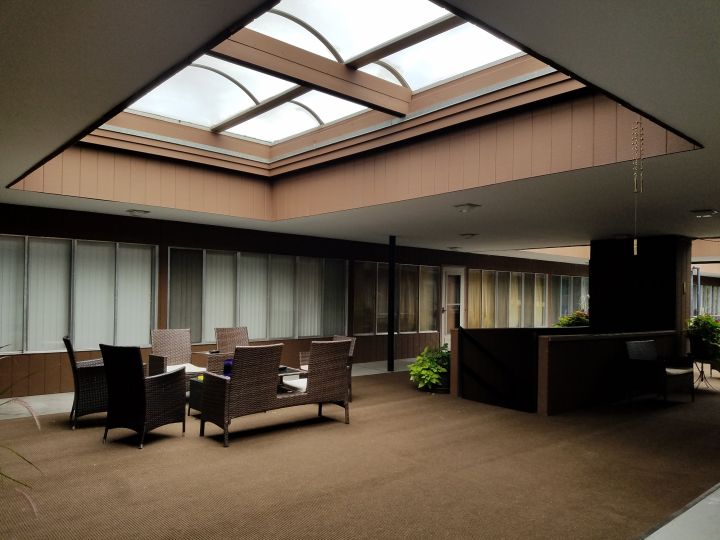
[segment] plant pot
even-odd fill
[[[418,388],[418,390],[430,393],[447,394],[450,390],[450,381],[449,372],[441,374],[439,385],[431,387],[427,387]]]

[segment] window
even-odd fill
[[[378,272],[378,268],[376,263],[368,262],[355,262],[354,267],[354,295],[353,318],[353,328],[355,334],[372,334],[375,330],[375,315]],[[387,331],[387,322],[385,325],[385,331]],[[378,332],[380,331],[378,324]]]
[[[346,320],[347,316],[346,311],[346,283],[347,271],[346,262],[342,260],[332,259],[326,259],[324,262],[322,319],[323,321],[323,333],[325,336],[346,334]]]
[[[270,298],[269,302],[270,310],[269,338],[286,338],[295,336],[294,327],[295,280],[294,269],[294,257],[271,255],[269,262],[269,286]]]
[[[543,274],[535,274],[534,299],[534,314],[533,318],[534,326],[539,327],[543,327],[547,326],[547,310],[546,306],[547,302],[547,275]]]
[[[263,254],[242,253],[239,258],[238,293],[238,325],[247,326],[250,339],[265,339],[267,335],[267,322],[268,310],[267,297],[268,257]]]
[[[522,327],[522,303],[523,277],[522,273],[516,272],[510,272],[509,295],[508,318],[508,326],[512,328]]]
[[[203,267],[203,252],[200,250],[170,249],[170,269],[169,292],[170,303],[169,316],[169,328],[190,328],[192,342],[201,342]]]
[[[496,272],[483,270],[482,273],[482,328],[495,328],[496,296]]]
[[[298,336],[319,336],[323,334],[322,326],[323,318],[322,304],[323,300],[323,261],[319,259],[299,257],[297,266],[298,324]]]
[[[419,272],[420,285],[419,298],[419,331],[423,332],[434,331],[438,331],[438,311],[439,279],[440,273],[439,268],[427,267],[420,267]]]
[[[154,246],[122,244],[107,242],[61,239],[0,236],[0,344],[8,344],[2,352],[38,352],[63,350],[62,336],[72,336],[75,348],[97,350],[100,343],[110,344],[145,345],[149,343],[150,330],[154,321]]]
[[[237,292],[236,267],[237,257],[235,252],[229,252],[207,251],[206,255],[205,266],[206,277],[204,281],[203,326],[203,342],[215,342],[215,328],[219,327],[223,328],[235,326],[235,308]]]
[[[398,305],[399,311],[399,332],[418,332],[418,293],[419,289],[418,274],[418,267],[409,265],[399,265],[399,281],[398,285],[399,299]]]

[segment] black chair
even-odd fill
[[[694,372],[691,362],[682,363],[678,361],[676,366],[669,366],[666,361],[658,356],[655,340],[643,340],[641,341],[630,341],[626,342],[628,358],[633,364],[631,367],[632,371],[631,395],[638,387],[642,388],[642,382],[649,384],[651,389],[659,389],[665,400],[667,400],[669,386],[676,385],[691,394],[691,401],[694,401]]]
[[[73,376],[75,390],[74,397],[69,419],[72,429],[76,429],[77,418],[85,415],[107,411],[107,387],[103,358],[81,361],[77,361],[72,343],[68,335],[62,338],[69,358]]]
[[[105,365],[108,394],[108,411],[103,443],[107,440],[108,430],[120,427],[135,430],[140,436],[138,448],[142,449],[146,433],[158,427],[181,421],[183,436],[185,432],[185,417],[184,413],[186,378],[184,368],[157,375],[145,377],[140,349],[136,347],[109,346],[100,344]]]

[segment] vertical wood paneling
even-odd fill
[[[97,198],[98,190],[98,152],[95,148],[82,147],[80,153],[80,183],[79,192],[80,196],[88,198]]]
[[[532,113],[525,112],[514,116],[513,128],[514,132],[513,136],[514,140],[513,151],[513,171],[512,175],[513,179],[528,178],[532,173],[532,134],[533,130],[532,119]]]
[[[572,118],[572,107],[570,103],[561,103],[553,106],[551,114],[551,135],[552,139],[551,154],[551,172],[561,172],[571,169]]]
[[[98,170],[97,193],[97,198],[105,200],[112,200],[113,198],[115,175],[115,155],[109,152],[100,152],[98,156]]]
[[[68,195],[75,196],[79,195],[80,187],[80,150],[75,147],[70,147],[64,152],[62,163],[62,195]]]
[[[651,121],[643,119],[642,123],[643,129],[643,157],[650,157],[667,154],[667,138],[665,129]]]
[[[386,193],[388,200],[401,200],[403,197],[399,182],[400,174],[399,164],[401,151],[398,149],[390,149],[387,154],[385,171],[386,177]]]
[[[176,196],[175,173],[177,168],[177,164],[167,163],[161,169],[160,177],[161,191],[161,206],[171,208],[175,207],[176,203]]]
[[[428,141],[424,141],[419,145],[421,154],[421,168],[420,172],[421,176],[421,196],[426,196],[433,195],[435,191],[436,159],[436,152],[435,145]]]
[[[115,160],[115,177],[113,199],[119,201],[130,201],[131,170],[131,158],[127,155],[121,154],[117,154]]]
[[[451,138],[449,136],[445,136],[437,141],[435,152],[436,156],[435,163],[435,186],[434,193],[445,193],[449,191],[449,172],[450,150],[450,142]]]
[[[410,189],[411,171],[412,167],[411,163],[412,155],[412,150],[406,146],[399,149],[397,154],[398,158],[398,182],[399,200],[404,200],[410,198]]]
[[[468,129],[459,133],[452,134],[448,138],[449,147],[448,152],[447,177],[448,178],[447,191],[455,191],[463,189],[464,185],[464,155],[466,151],[466,141],[469,136]]]
[[[219,173],[217,177],[217,205],[216,209],[217,213],[225,215],[229,214],[229,202],[231,178],[226,173]],[[255,211],[264,207],[265,206],[261,203],[265,201],[257,201],[257,207],[255,203],[253,206]],[[252,194],[253,185],[249,184],[247,188]]]
[[[364,205],[372,204],[374,193],[374,164],[371,157],[363,157],[359,163],[361,172],[361,187],[362,189],[361,200]]]
[[[385,154],[378,154],[374,156],[374,193],[373,199],[375,204],[379,204],[387,200],[387,183],[387,158]],[[332,176],[332,172],[328,169],[323,170],[325,178],[329,178]],[[331,202],[329,197],[325,199],[326,207],[330,212],[330,208],[326,205]]]
[[[693,145],[682,138],[678,136],[673,133],[668,131],[667,134],[666,148],[668,153],[672,153],[686,151],[693,149]]]
[[[239,182],[232,182],[230,186],[230,210],[232,215],[239,216],[243,215],[247,206],[249,197],[243,192],[242,187]]]
[[[23,178],[14,184],[11,189],[15,189],[20,191],[24,191],[25,189],[25,179]]]
[[[195,168],[189,168],[189,175],[190,185],[189,189],[190,193],[189,209],[195,211],[203,211],[204,207],[204,199],[203,170]]]
[[[43,166],[44,172],[44,192],[52,194],[60,194],[62,191],[62,163],[64,154],[63,152],[49,161]]]
[[[639,115],[617,104],[617,162],[632,160],[634,156],[632,145],[632,131],[635,124],[639,118]]]
[[[514,126],[513,117],[498,120],[497,125],[497,138],[495,176],[495,182],[501,182],[511,180],[513,176],[514,140]]]
[[[552,146],[551,117],[551,109],[547,107],[533,112],[532,152],[532,158],[531,175],[534,176],[549,174],[551,170],[551,150]]]
[[[7,356],[9,357],[0,357],[0,397],[12,397],[13,381],[13,357]]]
[[[61,362],[70,362],[66,354],[59,353],[59,354],[54,353],[52,354],[47,354],[45,362],[45,393],[57,393],[60,391],[61,371]]]
[[[28,395],[41,395],[45,393],[45,375],[44,371],[46,354],[28,355]]]
[[[481,129],[473,128],[464,132],[459,150],[462,154],[462,185],[459,189],[474,187],[480,185],[480,165],[481,143]],[[493,179],[494,177],[494,169],[493,171]],[[494,156],[494,150],[492,155]]]
[[[166,165],[165,163],[152,160],[148,160],[146,168],[146,204],[156,206],[162,206],[162,196],[161,171]]]
[[[26,191],[44,192],[44,168],[40,167],[28,175],[24,180],[24,187]]]
[[[594,96],[594,148],[593,163],[595,166],[607,164],[616,162],[617,154],[617,107],[615,103],[605,96]]]
[[[146,160],[140,157],[132,156],[130,163],[130,172],[131,176],[130,189],[130,202],[141,204],[145,204],[146,200],[147,166]]]
[[[211,213],[215,213],[217,209],[217,174],[214,170],[207,170],[197,171],[200,173],[202,180],[202,211]]]
[[[590,167],[593,165],[594,146],[594,100],[592,96],[575,100],[572,104],[572,136],[571,159],[571,168],[576,169]]]
[[[422,154],[420,146],[416,144],[409,147],[408,166],[408,194],[409,198],[413,198],[421,196],[422,192],[422,177],[421,173],[422,167]]]
[[[12,369],[12,395],[16,397],[28,395],[29,385],[29,363],[25,355],[17,355],[12,358],[13,362]]]
[[[177,165],[175,172],[175,200],[176,202],[175,207],[179,209],[190,209],[190,170],[188,167],[181,165]]]
[[[481,186],[491,184],[495,182],[496,174],[497,135],[497,134],[497,123],[493,121],[479,127],[479,137],[478,172],[476,185]]]
[[[69,361],[60,363],[60,392],[69,392],[74,391],[74,383],[73,379],[72,372]]]

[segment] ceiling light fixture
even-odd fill
[[[453,251],[456,251],[460,249],[460,247],[458,246],[450,246],[446,249]]]
[[[696,209],[689,211],[696,216],[695,217],[699,219],[706,218],[710,218],[717,214],[718,214],[718,210],[712,209]]]
[[[465,239],[471,239],[477,236],[477,234],[475,233],[463,233],[459,234],[459,236]]]
[[[137,217],[146,215],[150,213],[151,212],[147,210],[137,209],[129,209],[125,211],[132,216],[133,216]]]
[[[471,203],[463,203],[465,204],[460,204],[452,206],[457,210],[457,211],[463,214],[464,214],[468,213],[476,208],[480,207],[482,205]]]

